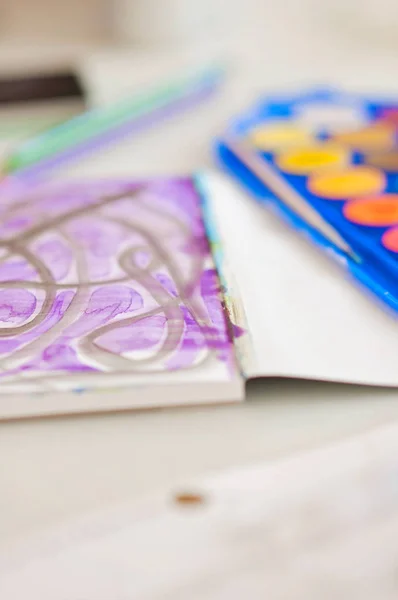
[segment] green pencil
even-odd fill
[[[95,109],[73,118],[23,143],[9,156],[5,160],[1,168],[2,173],[7,175],[36,165],[42,166],[43,162],[56,160],[58,156],[69,158],[71,153],[74,149],[78,152],[80,146],[86,146],[88,142],[120,128],[124,125],[141,119],[174,104],[196,96],[217,85],[223,74],[223,70],[217,67],[210,67],[194,74],[159,86],[147,92],[108,107]],[[57,161],[62,162],[62,158]]]

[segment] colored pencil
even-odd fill
[[[159,86],[132,98],[121,101],[113,105],[88,111],[22,143],[17,149],[6,158],[1,168],[4,175],[28,171],[56,165],[74,158],[81,153],[92,150],[130,132],[150,125],[158,118],[164,117],[190,106],[203,98],[216,89],[223,75],[223,70],[216,67],[210,67],[199,72]]]

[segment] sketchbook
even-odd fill
[[[398,342],[395,318],[350,284],[339,268],[282,225],[279,220],[217,173],[205,173],[195,177],[142,180],[59,181],[33,188],[21,182],[2,186],[0,202],[0,418],[208,403],[242,401],[247,378],[279,376],[398,387]]]

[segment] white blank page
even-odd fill
[[[244,367],[247,377],[278,376],[386,386],[398,386],[398,330],[396,316],[391,313],[369,292],[353,280],[344,269],[303,237],[267,208],[257,203],[230,180],[211,174],[206,176],[207,185],[214,196],[213,210],[227,260],[234,276],[244,305],[254,354]]]

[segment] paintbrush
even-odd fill
[[[281,178],[268,162],[258,156],[244,140],[236,138],[223,139],[223,146],[235,155],[243,165],[249,169],[270,191],[280,198],[281,201],[308,224],[330,242],[356,262],[360,264],[361,260],[348,243],[343,238],[337,230],[332,226],[308,203],[304,197],[285,181]]]

